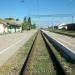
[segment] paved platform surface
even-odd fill
[[[37,30],[32,30],[28,31],[25,31],[21,33],[20,32],[16,33],[9,34],[3,35],[0,36],[0,66],[6,62],[19,48],[25,43],[28,41],[31,36],[35,34]]]
[[[61,44],[69,50],[75,54],[75,38],[74,38],[67,36],[55,33],[47,31],[42,30],[44,31],[42,32],[44,32],[50,36],[52,38]]]

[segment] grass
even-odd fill
[[[49,31],[57,33],[64,35],[71,36],[71,37],[75,37],[75,31],[70,31],[64,30],[60,30],[54,29],[56,30],[49,30]]]
[[[49,55],[45,46],[45,45],[42,39],[38,38],[39,41],[37,42],[37,46],[36,47],[37,47],[37,54],[36,54],[37,57],[35,58],[37,62],[35,64],[34,69],[37,70],[36,73],[34,75],[57,75],[55,74],[55,70],[54,69],[52,61],[50,60]],[[39,45],[39,48],[38,48]],[[39,50],[39,49],[41,49]]]
[[[51,60],[48,52],[43,40],[41,34],[38,34],[38,38],[37,38],[35,47],[33,53],[33,55],[31,57],[32,60],[28,62],[32,62],[30,63],[29,64],[27,70],[28,70],[30,71],[27,71],[31,73],[28,75],[56,75],[56,72],[54,68],[52,60]],[[31,66],[31,64],[32,64],[32,65]],[[26,75],[27,75],[27,74],[26,73]]]
[[[33,41],[35,37],[35,33],[22,47],[18,50],[17,51],[11,58],[7,60],[7,61],[4,65],[0,67],[0,75],[19,75],[19,73],[21,69],[26,58],[31,46]]]
[[[36,35],[37,34],[34,34],[22,47],[24,51],[24,55],[28,56],[27,55],[30,49],[33,42]]]
[[[67,74],[68,75],[73,75],[74,73],[72,70],[71,66],[69,65],[73,65],[69,62],[67,61],[66,60],[61,54],[60,51],[59,51],[46,39],[47,40],[49,44],[51,49],[59,61],[63,66],[63,67],[65,70]]]

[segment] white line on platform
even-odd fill
[[[71,50],[69,47],[65,46],[59,41],[53,38],[49,35],[47,33],[47,35],[60,44],[66,48],[70,51],[75,54],[75,51]]]
[[[59,38],[57,39],[59,39],[65,43],[75,48],[75,46],[74,46],[68,42],[63,40]]]
[[[49,32],[48,31],[45,31],[43,30],[43,32],[45,32],[47,35],[69,50],[68,50],[75,54],[75,51],[71,49],[68,46],[65,46],[59,41],[58,40],[51,37],[49,34],[48,34]],[[73,46],[69,43],[69,45]],[[68,42],[67,43],[68,44]],[[66,42],[65,42],[66,43]],[[73,47],[74,47],[74,46]]]
[[[1,54],[9,49],[13,47],[25,39],[25,36],[24,38],[20,40],[6,48],[1,51],[0,50],[0,54]]]

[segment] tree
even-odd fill
[[[31,27],[32,29],[36,29],[36,24],[32,24]]]
[[[31,18],[29,16],[28,20],[30,30],[31,28]]]
[[[24,17],[24,22],[26,22],[26,17]]]
[[[16,20],[17,21],[19,21],[18,17]]]
[[[14,18],[8,17],[10,18],[5,18],[5,20],[16,20]]]
[[[31,25],[31,18],[29,16],[28,21]]]
[[[29,30],[29,23],[27,21],[22,24],[22,29],[25,30]]]
[[[22,26],[23,31],[24,30],[28,30],[29,28],[29,23],[26,19],[26,17],[24,17],[24,20]]]
[[[36,26],[31,24],[31,18],[29,16],[27,21],[27,17],[24,17],[24,21],[22,25],[22,29],[25,30],[30,30],[32,28],[36,28]]]

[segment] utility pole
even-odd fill
[[[54,30],[54,24],[52,20],[51,22],[52,26],[52,30]]]
[[[73,22],[74,16],[72,14],[72,24]]]
[[[36,0],[36,4],[37,14],[39,14],[39,0]]]

